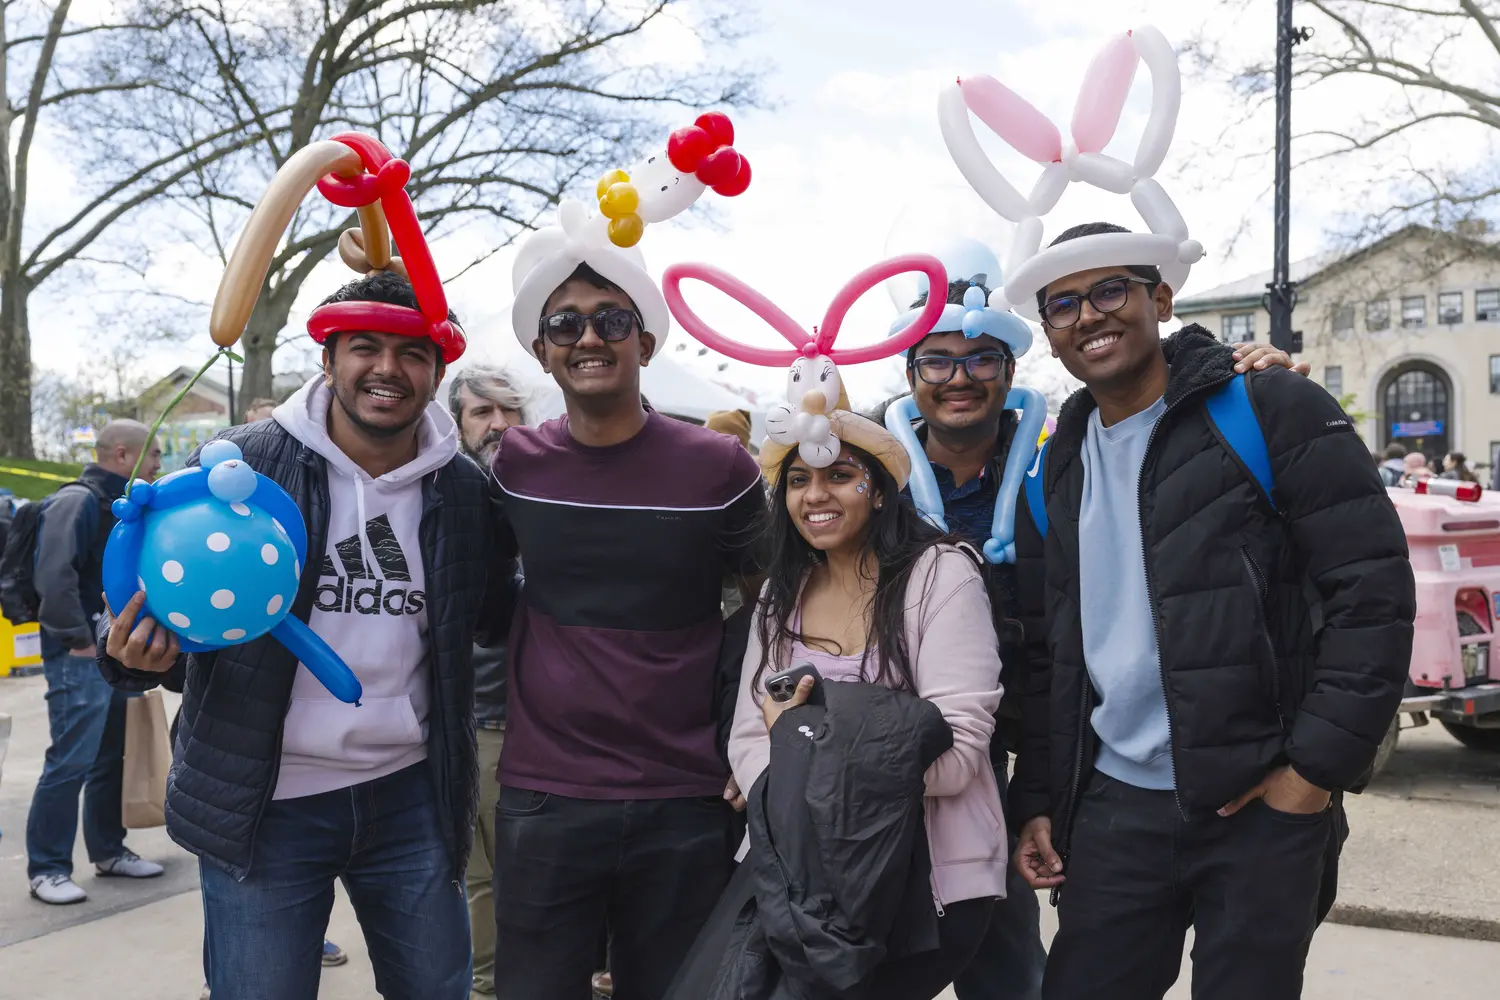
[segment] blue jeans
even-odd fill
[[[51,743],[45,754],[43,771],[35,789],[27,824],[28,878],[57,874],[72,875],[74,847],[78,830],[80,791],[83,799],[83,833],[89,859],[99,863],[119,856],[125,848],[121,801],[126,695],[109,687],[93,658],[64,655],[44,660]]]
[[[242,882],[211,863],[199,861],[205,923],[205,962],[211,994],[231,1000],[317,1000],[322,946],[335,894],[334,879],[342,880],[365,936],[379,993],[387,1000],[467,1000],[471,984],[470,936],[467,906],[462,885],[454,879],[454,860],[443,840],[438,804],[427,762],[420,762],[394,774],[338,791],[268,803],[257,830],[251,871]]]
[[[954,981],[954,991],[959,1000],[1040,1000],[1047,955],[1040,936],[1040,909],[1037,896],[1012,863],[1007,871],[1007,897],[996,902],[985,938],[970,964]],[[995,768],[1002,802],[1006,799],[1008,780],[1005,766]],[[1013,855],[1019,831],[1011,828],[1009,846]]]

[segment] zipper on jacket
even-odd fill
[[[1279,670],[1275,649],[1269,630],[1266,604],[1269,594],[1268,582],[1251,555],[1248,546],[1241,546],[1240,552],[1256,590],[1261,614],[1261,626],[1260,631],[1270,663],[1273,699],[1280,728],[1285,731],[1286,721],[1281,698]]]

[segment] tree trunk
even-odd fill
[[[241,382],[236,393],[236,413],[231,416],[234,422],[240,420],[250,401],[259,398],[273,398],[273,380],[272,363],[278,337],[286,324],[295,294],[272,294],[263,288],[250,317],[239,345],[244,359]]]
[[[14,274],[0,286],[0,456],[34,458],[31,417],[31,394],[32,370],[27,309],[30,287],[25,278]]]

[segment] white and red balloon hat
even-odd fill
[[[663,222],[690,208],[708,189],[730,198],[746,191],[752,178],[749,162],[733,147],[734,129],[728,117],[717,112],[700,115],[695,124],[672,132],[664,146],[627,170],[610,170],[597,183],[598,211],[593,213],[580,201],[565,198],[559,206],[556,224],[534,232],[521,247],[511,272],[515,294],[512,312],[514,332],[527,356],[539,334],[542,310],[548,297],[583,263],[621,288],[635,303],[643,328],[654,335],[660,352],[670,328],[670,313],[637,245],[648,223]]]
[[[946,289],[948,276],[940,260],[927,254],[913,254],[887,259],[858,273],[835,295],[820,324],[809,331],[764,296],[727,273],[704,263],[671,264],[663,273],[664,300],[682,327],[699,342],[730,358],[762,367],[787,368],[787,400],[772,407],[765,419],[769,439],[759,451],[762,469],[773,484],[779,476],[781,464],[794,449],[811,468],[826,468],[838,458],[843,443],[859,448],[880,462],[903,488],[911,475],[911,460],[899,440],[879,424],[852,412],[837,365],[863,363],[897,355],[929,334],[944,314],[946,296],[932,295],[904,330],[866,347],[835,348],[847,311],[859,297],[897,274],[914,271],[925,274],[931,288]],[[762,348],[730,339],[709,326],[685,303],[680,286],[684,279],[694,279],[713,286],[753,312],[792,345],[788,348]]]
[[[939,122],[948,151],[970,185],[991,208],[1017,226],[1005,265],[1006,284],[991,293],[991,305],[998,309],[1010,308],[1029,319],[1038,320],[1037,293],[1053,281],[1075,272],[1105,266],[1154,265],[1172,291],[1180,293],[1192,266],[1205,255],[1201,243],[1190,238],[1186,222],[1155,176],[1169,151],[1181,102],[1181,79],[1175,51],[1160,30],[1146,25],[1113,39],[1096,56],[1086,72],[1072,118],[1069,140],[1065,141],[1056,125],[1026,100],[989,75],[966,77],[944,88],[939,99]],[[1106,233],[1087,236],[1043,249],[1043,219],[1056,205],[1067,186],[1076,181],[1129,197],[1151,231],[1147,233]],[[1138,64],[1144,62],[1151,76],[1153,106],[1132,163],[1102,152],[1116,131]],[[1028,197],[1023,195],[1000,172],[978,143],[970,119],[970,112],[1012,147],[1044,168]]]

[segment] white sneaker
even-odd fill
[[[143,859],[126,849],[118,857],[95,864],[96,874],[101,877],[109,877],[113,876],[139,879],[152,878],[164,873],[163,865]]]
[[[30,895],[43,902],[54,905],[65,905],[79,903],[87,899],[87,895],[68,875],[54,874],[33,878],[30,883]]]

